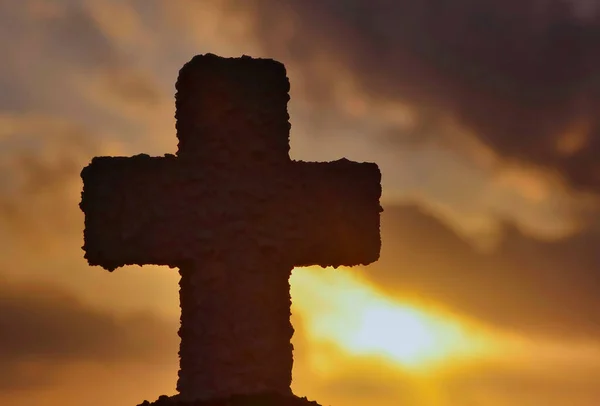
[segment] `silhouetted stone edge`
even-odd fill
[[[315,401],[311,401],[304,397],[301,398],[294,395],[286,395],[270,393],[258,393],[260,394],[240,395],[236,395],[228,398],[199,401],[180,401],[175,397],[161,396],[154,402],[145,401],[137,406],[322,406]]]

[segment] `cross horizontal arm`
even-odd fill
[[[188,182],[185,172],[174,156],[152,157],[145,155],[139,155],[132,157],[96,157],[81,173],[84,184],[80,206],[85,215],[84,245],[85,257],[91,265],[99,265],[111,271],[120,266],[135,264],[141,265],[150,264],[177,266],[176,261],[180,256],[178,251],[185,248],[177,243],[182,240],[178,235],[179,230],[190,222],[190,212],[185,219],[182,212],[178,206],[185,197],[182,193],[189,192],[191,188],[182,187],[182,183]],[[203,194],[196,188],[195,193]]]
[[[288,227],[297,231],[296,237],[286,249],[294,253],[295,266],[344,266],[366,265],[375,261],[379,258],[381,244],[380,233],[380,218],[381,174],[377,165],[372,163],[359,163],[343,159],[333,162],[294,162],[293,170],[296,183],[294,195],[289,205]]]
[[[366,265],[378,259],[381,245],[380,234],[380,172],[376,164],[351,162],[345,159],[324,163],[295,161],[264,172],[237,172],[220,174],[212,171],[199,173],[200,167],[187,165],[174,156],[158,157],[139,155],[134,157],[98,157],[81,172],[84,183],[81,206],[85,216],[84,247],[86,260],[92,265],[99,265],[111,271],[120,266],[134,264],[149,264],[179,266],[183,261],[202,258],[203,252],[228,251],[227,247],[243,245],[252,250],[272,250],[273,254],[293,266],[341,266]]]

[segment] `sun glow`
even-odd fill
[[[332,342],[347,352],[358,355],[382,356],[395,363],[412,370],[426,369],[453,360],[477,355],[489,348],[485,339],[471,331],[459,321],[386,297],[360,278],[356,271],[348,269],[339,270],[316,268],[302,268],[294,271],[291,280],[294,312],[302,318],[310,338]]]

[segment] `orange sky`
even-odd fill
[[[443,0],[403,1],[387,8],[383,1],[155,0],[0,0],[0,174],[0,405],[132,405],[174,392],[177,373],[178,273],[159,267],[128,267],[111,273],[86,266],[82,249],[83,216],[78,207],[82,185],[78,172],[96,155],[162,154],[176,151],[173,92],[177,72],[194,54],[210,52],[225,56],[249,55],[275,58],[285,63],[291,83],[292,158],[311,160],[348,159],[377,162],[383,173],[382,257],[379,262],[363,269],[295,269],[292,281],[295,358],[293,391],[325,405],[506,406],[587,406],[600,404],[600,302],[597,297],[600,233],[598,211],[600,132],[597,78],[600,19],[591,2],[572,0],[576,14],[570,20],[555,1],[522,0],[517,7],[498,0],[457,0],[447,9]]]

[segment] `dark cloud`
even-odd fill
[[[593,15],[591,7],[584,18],[574,14],[566,0],[525,0],[517,2],[498,0],[424,0],[420,1],[350,0],[327,0],[316,2],[294,0],[278,1],[256,0],[254,4],[259,25],[258,32],[269,53],[298,64],[312,77],[304,83],[313,90],[315,100],[327,100],[330,88],[326,80],[313,65],[313,56],[320,53],[338,60],[355,75],[365,93],[371,97],[404,101],[425,114],[420,120],[430,121],[432,111],[439,116],[450,114],[503,157],[518,160],[558,172],[574,187],[597,191],[600,187],[600,167],[597,162],[600,150],[600,123],[597,113],[600,107],[600,13]],[[583,141],[581,149],[572,139],[570,147],[556,147],[570,130],[578,132]],[[273,34],[281,26],[290,26],[285,36]],[[435,131],[442,135],[445,129],[439,126]]]
[[[47,1],[25,0],[14,4],[6,2],[0,5],[2,25],[0,31],[8,36],[0,41],[6,50],[22,56],[28,55],[22,47],[27,45],[32,46],[41,54],[28,56],[42,57],[47,60],[59,60],[63,63],[92,68],[108,66],[113,66],[121,60],[117,49],[94,18],[91,10],[86,4],[76,0],[65,0],[59,3]]]
[[[26,0],[14,4],[0,3],[0,51],[5,62],[0,69],[0,111],[47,111],[71,115],[78,114],[72,110],[75,105],[78,112],[87,105],[81,88],[86,80],[89,84],[99,79],[102,90],[115,99],[107,102],[133,103],[153,106],[163,98],[163,92],[155,78],[139,70],[133,56],[123,51],[118,43],[107,34],[106,29],[95,16],[93,7],[76,0],[67,0],[60,2]],[[101,117],[97,105],[92,116]]]
[[[176,332],[176,323],[168,323],[148,314],[143,314],[121,317],[89,307],[74,296],[56,287],[38,284],[19,285],[3,282],[0,287],[0,389],[15,389],[43,384],[51,381],[47,373],[60,370],[60,366],[72,362],[92,362],[102,364],[125,363],[139,363],[151,365],[169,365],[176,362],[178,339]]]
[[[99,67],[114,66],[120,62],[121,58],[115,47],[83,3],[70,1],[65,3],[64,10],[58,18],[51,18],[39,22],[40,26],[45,34],[44,49],[55,54],[54,56],[66,63],[74,63],[82,67],[95,69]]]
[[[532,336],[548,336],[599,340],[600,336],[600,301],[597,296],[600,283],[600,233],[592,228],[559,240],[545,241],[525,235],[507,222],[502,243],[491,253],[480,252],[436,217],[416,206],[393,206],[385,208],[382,219],[382,259],[365,270],[365,275],[388,291],[410,295],[418,294],[491,325],[517,331]]]

